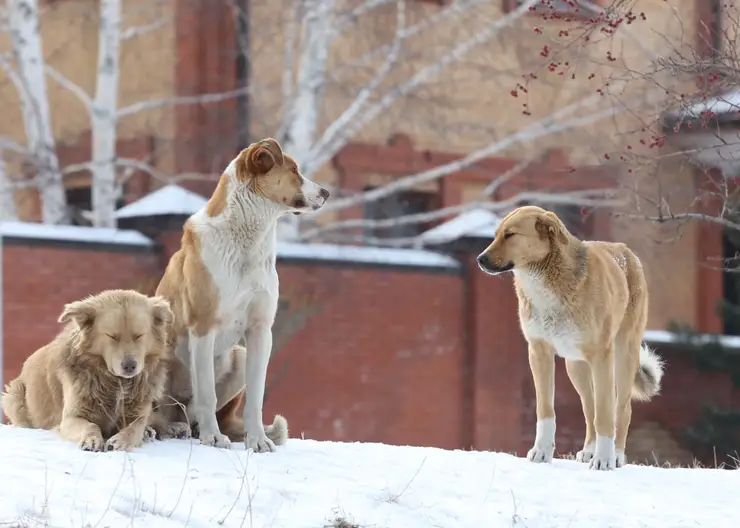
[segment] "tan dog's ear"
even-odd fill
[[[247,153],[247,168],[251,174],[258,175],[265,174],[271,170],[275,165],[283,165],[284,159],[282,150],[278,142],[272,138],[266,138],[250,146]]]
[[[540,214],[535,221],[535,227],[540,236],[546,237],[564,244],[568,244],[568,238],[566,234],[567,230],[565,226],[555,213],[548,211],[547,212]]]
[[[91,327],[94,322],[96,314],[95,308],[89,300],[83,300],[66,304],[63,311],[58,320],[59,323],[67,324],[71,321],[75,321],[79,328],[83,329]]]
[[[169,302],[163,296],[156,296],[149,299],[152,310],[152,316],[154,325],[160,327],[170,325],[174,320],[174,315],[171,310]]]

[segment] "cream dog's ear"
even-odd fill
[[[66,304],[63,311],[57,321],[64,324],[74,321],[80,329],[89,328],[94,324],[97,310],[89,298],[84,300],[78,301]]]
[[[155,296],[150,298],[150,303],[152,311],[152,317],[155,326],[169,326],[174,320],[174,315],[170,307],[168,300],[161,296]]]
[[[567,229],[561,220],[557,216],[555,213],[549,211],[539,214],[535,223],[535,228],[541,236],[549,238],[562,244],[567,244],[568,242]]]

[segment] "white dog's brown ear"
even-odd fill
[[[275,165],[281,165],[285,162],[282,150],[278,142],[272,138],[266,138],[250,146],[247,155],[247,168],[251,174],[258,175],[265,174],[271,170]]]
[[[174,315],[171,310],[169,302],[163,297],[159,296],[155,296],[150,299],[150,305],[151,303],[153,321],[155,326],[163,326],[172,324],[174,320]]]
[[[88,300],[83,300],[66,304],[63,311],[58,320],[59,323],[67,324],[71,321],[75,321],[79,328],[83,329],[91,327],[94,322],[96,314],[95,306]]]
[[[565,226],[555,213],[548,211],[538,216],[535,223],[535,228],[541,236],[556,240],[562,244],[567,244],[568,240]]]

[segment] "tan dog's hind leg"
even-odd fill
[[[616,468],[615,431],[615,378],[614,363],[615,359],[613,346],[609,346],[604,350],[597,350],[587,356],[592,358],[590,364],[594,389],[595,409],[595,420],[596,438],[594,456],[590,463],[590,468],[598,470],[610,470]]]
[[[103,437],[99,426],[90,422],[83,418],[68,415],[63,417],[58,429],[62,438],[75,443],[83,450],[88,451],[102,451],[104,444]]]
[[[566,370],[572,384],[580,396],[586,427],[586,432],[583,449],[576,454],[576,460],[580,462],[590,462],[594,456],[596,435],[594,426],[595,418],[595,413],[593,387],[591,370],[589,364],[584,361],[566,359]]]
[[[529,361],[535,388],[537,421],[535,442],[533,447],[527,454],[527,459],[534,462],[552,462],[555,446],[555,433],[556,429],[554,405],[555,379],[555,359],[554,354],[547,344],[540,341],[532,341],[529,346]]]
[[[626,441],[631,420],[632,410],[632,390],[639,366],[639,352],[642,341],[638,338],[629,340],[623,348],[618,349],[620,354],[615,367],[616,389],[616,467],[623,467],[626,463]]]

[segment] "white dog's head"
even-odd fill
[[[330,195],[328,190],[303,176],[293,158],[283,152],[278,142],[271,138],[266,138],[242,150],[232,163],[234,167],[234,175],[237,181],[246,185],[251,192],[284,208],[284,213],[300,214],[317,210],[323,206]]]

